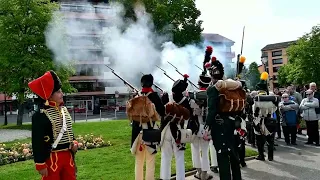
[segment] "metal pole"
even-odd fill
[[[87,116],[87,112],[88,112],[86,108],[86,123],[88,119]]]
[[[102,111],[101,113],[101,107],[100,110],[100,122],[101,120],[101,115]]]
[[[115,97],[115,119],[117,119],[117,94]]]
[[[88,113],[88,106],[87,101],[85,101],[86,103],[86,122],[88,119],[87,117]]]
[[[76,119],[75,118],[75,107],[73,105],[73,116],[74,122],[74,124]]]

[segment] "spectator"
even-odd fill
[[[276,113],[275,111],[277,122],[277,126],[276,131],[277,135],[277,139],[281,139],[281,132],[280,117],[279,110],[277,109]],[[274,94],[277,95],[281,97],[282,95],[282,94],[279,90],[279,88],[274,88]]]
[[[316,145],[316,146],[320,146],[319,143],[319,138],[318,123],[318,119],[316,111],[316,108],[319,108],[319,100],[316,98],[314,98],[314,91],[310,89],[311,90],[307,90],[306,93],[307,98],[304,98],[301,103],[300,105],[300,109],[302,112],[303,119],[306,121],[307,128],[308,142],[307,140],[306,144],[313,144],[315,141]],[[310,86],[311,88],[311,83]]]
[[[296,92],[296,87],[293,85],[288,87],[289,95],[293,97],[294,97],[295,100],[294,100],[299,106],[302,100],[302,97],[300,93]]]
[[[299,105],[295,102],[291,100],[289,100],[289,95],[285,93],[285,94],[282,95],[282,100],[279,104],[279,108],[281,113],[282,121],[282,125],[283,131],[285,138],[285,142],[288,144],[286,145],[290,145],[290,143],[293,145],[298,145],[296,144],[297,124],[297,113],[299,109]],[[290,139],[290,135],[291,137],[291,142]]]
[[[319,102],[320,98],[320,94],[317,90],[317,88],[316,83],[312,82],[313,83],[309,83],[311,84],[309,85],[311,90],[313,91],[314,95],[313,94],[314,98],[318,99]],[[320,108],[316,108],[315,111],[316,109],[316,113],[319,121],[320,118]]]
[[[279,88],[274,88],[274,94],[280,96],[281,98],[282,94],[279,90]]]

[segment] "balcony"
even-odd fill
[[[105,94],[115,94],[115,91],[118,91],[120,95],[121,94],[128,94],[130,92],[130,88],[129,88],[125,86],[120,86],[118,87],[105,87]]]

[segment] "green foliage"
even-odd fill
[[[257,84],[259,83],[260,79],[260,73],[258,69],[258,64],[256,62],[252,62],[249,66],[249,68],[246,72],[244,78],[248,81],[247,85],[249,89],[254,89]]]
[[[287,65],[280,69],[279,76],[280,79],[278,84],[283,85],[294,84],[299,85],[306,84],[312,82],[320,83],[319,75],[320,73],[320,26],[314,26],[311,31],[311,32],[306,34],[300,38],[298,40],[295,45],[291,45],[287,50],[287,53],[289,61]]]
[[[125,17],[135,20],[136,19],[135,15],[134,10],[135,5],[139,2],[143,3],[146,9],[146,11],[152,15],[152,19],[154,23],[155,29],[159,34],[169,34],[173,36],[173,43],[179,46],[183,46],[187,44],[197,43],[201,41],[201,33],[203,29],[201,27],[202,21],[197,20],[201,13],[196,7],[195,0],[166,0],[168,1],[160,0],[116,0],[123,3],[126,11]]]
[[[60,65],[55,65],[52,59],[53,55],[46,45],[45,32],[46,28],[52,17],[52,12],[58,9],[58,5],[49,1],[51,0],[0,0],[0,47],[1,51],[0,56],[0,63],[2,66],[0,72],[0,91],[5,92],[9,95],[15,94],[17,97],[20,104],[24,102],[27,93],[31,93],[28,87],[28,82],[41,76],[47,71],[51,69],[56,70],[62,81],[65,91],[69,91],[72,90],[67,80],[69,75],[73,73],[71,67]],[[23,108],[19,108],[18,124],[22,123],[22,118]]]

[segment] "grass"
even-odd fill
[[[73,124],[74,133],[77,135],[83,135],[93,133],[96,135],[102,135],[105,141],[111,141],[113,146],[82,151],[77,152],[76,163],[78,167],[78,180],[129,180],[134,179],[134,157],[130,151],[131,129],[129,121],[125,120],[120,120],[118,121],[92,122],[86,123],[79,123]],[[35,169],[33,160],[20,162],[3,166],[0,167],[0,177],[6,177],[7,180],[26,180],[41,179]],[[192,170],[191,149],[189,144],[185,153],[186,170]],[[160,153],[158,153],[156,163],[156,177],[159,177],[160,169]],[[246,152],[246,156],[250,156],[257,155],[257,152],[248,148]],[[31,125],[24,125],[19,128],[30,129]],[[175,173],[175,165],[173,159],[172,168],[172,173]],[[21,142],[29,142],[30,138],[18,141]],[[9,126],[9,129],[17,129],[19,127]],[[8,145],[13,144],[9,141]],[[0,127],[0,129],[5,127]]]

